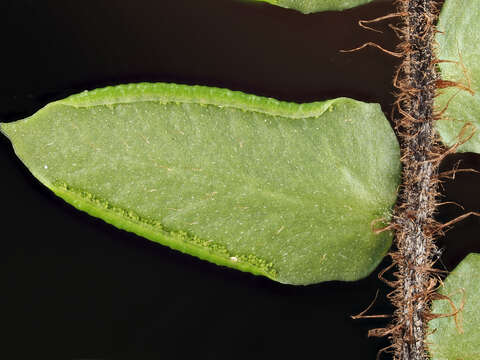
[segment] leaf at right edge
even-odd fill
[[[480,359],[480,254],[476,253],[471,253],[460,263],[446,279],[440,293],[445,295],[449,295],[458,308],[463,301],[465,301],[464,309],[457,316],[457,324],[454,317],[437,318],[429,322],[429,326],[432,333],[428,338],[429,347],[432,356],[432,360],[476,360]],[[437,300],[433,302],[432,311],[435,314],[448,314],[453,311],[448,301],[444,300]]]
[[[274,5],[299,11],[306,14],[324,11],[336,11],[348,9],[368,3],[373,0],[253,0],[260,2],[266,2]]]
[[[438,58],[442,60],[461,61],[466,69],[466,76],[461,64],[449,63],[444,62],[439,64],[442,80],[456,81],[468,86],[470,81],[470,85],[475,94],[473,95],[466,91],[455,88],[449,88],[441,90],[441,94],[435,98],[435,105],[438,110],[444,109],[449,104],[442,120],[437,121],[436,126],[442,140],[447,146],[452,146],[458,141],[462,128],[467,122],[474,126],[467,129],[461,138],[464,138],[470,134],[472,129],[476,129],[475,136],[457,149],[458,152],[473,152],[480,153],[480,25],[480,0],[447,0],[443,5],[438,24],[438,28],[441,32],[437,33],[436,39],[438,43]]]
[[[117,226],[179,250],[219,264],[267,276],[282,283],[307,284],[330,280],[356,280],[368,275],[380,262],[390,247],[391,233],[375,234],[371,231],[371,222],[382,217],[388,219],[395,200],[400,176],[399,146],[390,126],[378,104],[368,104],[345,98],[309,104],[293,104],[222,89],[170,84],[132,84],[86,92],[49,104],[31,117],[0,127],[13,143],[16,153],[41,182],[76,207]]]

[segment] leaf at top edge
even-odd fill
[[[455,144],[462,129],[467,122],[473,125],[466,128],[461,137],[465,139],[475,128],[477,133],[457,150],[461,152],[473,152],[480,153],[480,23],[479,19],[480,9],[480,0],[447,0],[443,6],[439,20],[438,29],[442,32],[437,34],[437,39],[439,52],[437,57],[441,60],[451,60],[459,63],[449,63],[443,62],[439,64],[442,79],[459,82],[466,86],[470,85],[475,94],[473,95],[466,91],[455,88],[443,89],[441,95],[437,96],[435,103],[437,109],[441,110],[448,106],[443,119],[437,122],[437,129],[444,143],[448,146]]]
[[[335,11],[348,9],[368,3],[374,0],[253,0],[260,2],[265,2],[282,7],[291,9],[299,11],[306,14],[324,11]]]
[[[429,322],[430,331],[433,332],[428,338],[430,352],[432,356],[432,360],[476,360],[480,359],[480,254],[476,253],[471,253],[462,261],[446,279],[440,291],[441,294],[448,295],[458,308],[464,300],[464,308],[457,316],[457,323],[454,317],[447,317],[435,319]],[[452,313],[452,308],[449,302],[445,300],[437,300],[433,302],[432,311],[435,314],[447,314]]]
[[[375,236],[371,229],[371,222],[382,217],[388,220],[400,177],[399,146],[390,126],[378,104],[368,104],[345,98],[305,104],[289,103],[228,90],[198,86],[144,83],[110,87],[82,93],[51,103],[30,117],[13,123],[1,124],[1,129],[10,139],[18,156],[41,182],[69,203],[116,226],[181,251],[218,264],[266,276],[282,283],[307,284],[330,280],[355,280],[368,275],[384,257],[392,242],[388,231]]]

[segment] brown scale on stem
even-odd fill
[[[379,273],[379,278],[394,289],[387,297],[396,308],[393,315],[393,322],[385,328],[370,330],[369,336],[388,336],[393,344],[379,351],[377,358],[385,351],[393,352],[395,360],[429,360],[427,338],[429,320],[440,317],[453,316],[458,327],[457,317],[463,306],[457,309],[448,296],[437,294],[437,288],[442,282],[441,275],[445,272],[433,267],[440,254],[434,242],[435,237],[441,236],[446,228],[471,215],[480,216],[480,213],[470,212],[443,224],[436,222],[434,217],[437,206],[442,205],[438,201],[438,187],[442,177],[454,176],[458,171],[471,171],[471,169],[455,169],[449,172],[439,174],[438,168],[441,161],[473,136],[474,131],[467,122],[460,132],[456,144],[448,148],[442,147],[434,130],[434,123],[442,117],[449,103],[439,111],[434,111],[434,100],[437,90],[453,87],[472,93],[469,77],[462,61],[456,62],[462,68],[468,84],[440,79],[435,66],[444,61],[436,58],[434,37],[439,31],[435,28],[438,12],[435,0],[397,0],[397,12],[371,20],[360,20],[359,25],[366,29],[378,31],[365,25],[396,17],[401,19],[401,26],[390,26],[402,41],[397,52],[389,51],[374,43],[369,42],[347,52],[357,51],[369,46],[373,46],[390,55],[403,58],[392,82],[398,91],[392,113],[396,132],[399,138],[402,152],[403,171],[398,203],[391,224],[377,230],[375,224],[383,219],[371,223],[372,231],[378,233],[388,230],[395,231],[395,251],[390,254],[393,264]],[[451,314],[431,314],[431,300],[448,300],[453,308]],[[365,315],[373,303],[367,309],[352,318],[384,318],[386,315]],[[394,268],[394,281],[386,280],[382,275]]]
[[[456,87],[462,90],[471,91],[470,87],[459,83],[440,79],[434,67],[441,61],[436,58],[434,38],[437,32],[435,25],[438,10],[434,0],[397,0],[397,12],[390,17],[401,15],[402,26],[394,28],[402,41],[397,52],[402,54],[403,61],[394,77],[394,85],[398,90],[397,99],[394,105],[394,120],[402,151],[403,177],[398,202],[390,228],[394,228],[396,251],[391,254],[395,280],[386,282],[395,289],[387,296],[396,308],[392,324],[382,329],[374,329],[369,332],[369,336],[388,336],[393,344],[387,350],[393,352],[394,360],[425,360],[429,358],[426,340],[428,333],[428,321],[439,316],[456,316],[460,310],[454,309],[451,314],[431,314],[431,300],[439,298],[436,290],[441,282],[440,271],[433,267],[440,253],[434,242],[435,237],[441,235],[444,229],[467,216],[476,214],[468,213],[443,225],[436,222],[434,217],[437,206],[439,175],[438,168],[441,160],[450,153],[454,152],[459,145],[471,136],[459,135],[459,142],[447,150],[440,145],[434,129],[434,123],[441,117],[443,112],[434,112],[434,101],[436,90],[448,87]],[[383,279],[384,271],[379,274]]]
[[[438,12],[436,5],[433,0],[398,0],[396,12],[404,14],[399,34],[402,41],[399,48],[403,55],[403,59],[394,82],[399,92],[395,105],[397,112],[395,119],[396,129],[401,143],[403,170],[402,186],[394,217],[396,252],[391,255],[396,268],[394,285],[396,289],[388,296],[396,308],[392,325],[382,330],[378,329],[371,332],[371,335],[387,335],[392,341],[392,351],[396,360],[427,360],[428,356],[426,341],[428,320],[431,318],[430,305],[438,284],[439,276],[433,266],[439,253],[433,239],[441,226],[434,220],[438,191],[438,164],[445,154],[439,144],[434,131],[434,124],[436,117],[434,110],[434,100],[436,88],[441,82],[435,69],[436,59],[434,44],[434,37],[436,33],[435,23]]]

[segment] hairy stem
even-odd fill
[[[436,201],[438,177],[438,164],[442,154],[434,133],[435,116],[433,107],[436,85],[438,78],[435,68],[435,51],[434,47],[435,21],[438,13],[433,0],[398,0],[398,13],[404,13],[401,37],[404,42],[400,45],[404,56],[395,83],[399,90],[396,106],[399,114],[396,120],[396,128],[400,138],[402,148],[403,180],[399,204],[396,209],[394,223],[396,230],[396,244],[397,250],[392,257],[397,267],[395,289],[389,296],[396,307],[394,315],[395,322],[386,330],[391,338],[395,360],[428,360],[426,345],[427,324],[430,317],[430,304],[437,282],[437,278],[432,267],[438,252],[432,239],[439,228],[433,217],[436,207]]]

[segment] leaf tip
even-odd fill
[[[9,123],[0,122],[0,133],[2,134],[10,140],[10,137],[8,131]]]

